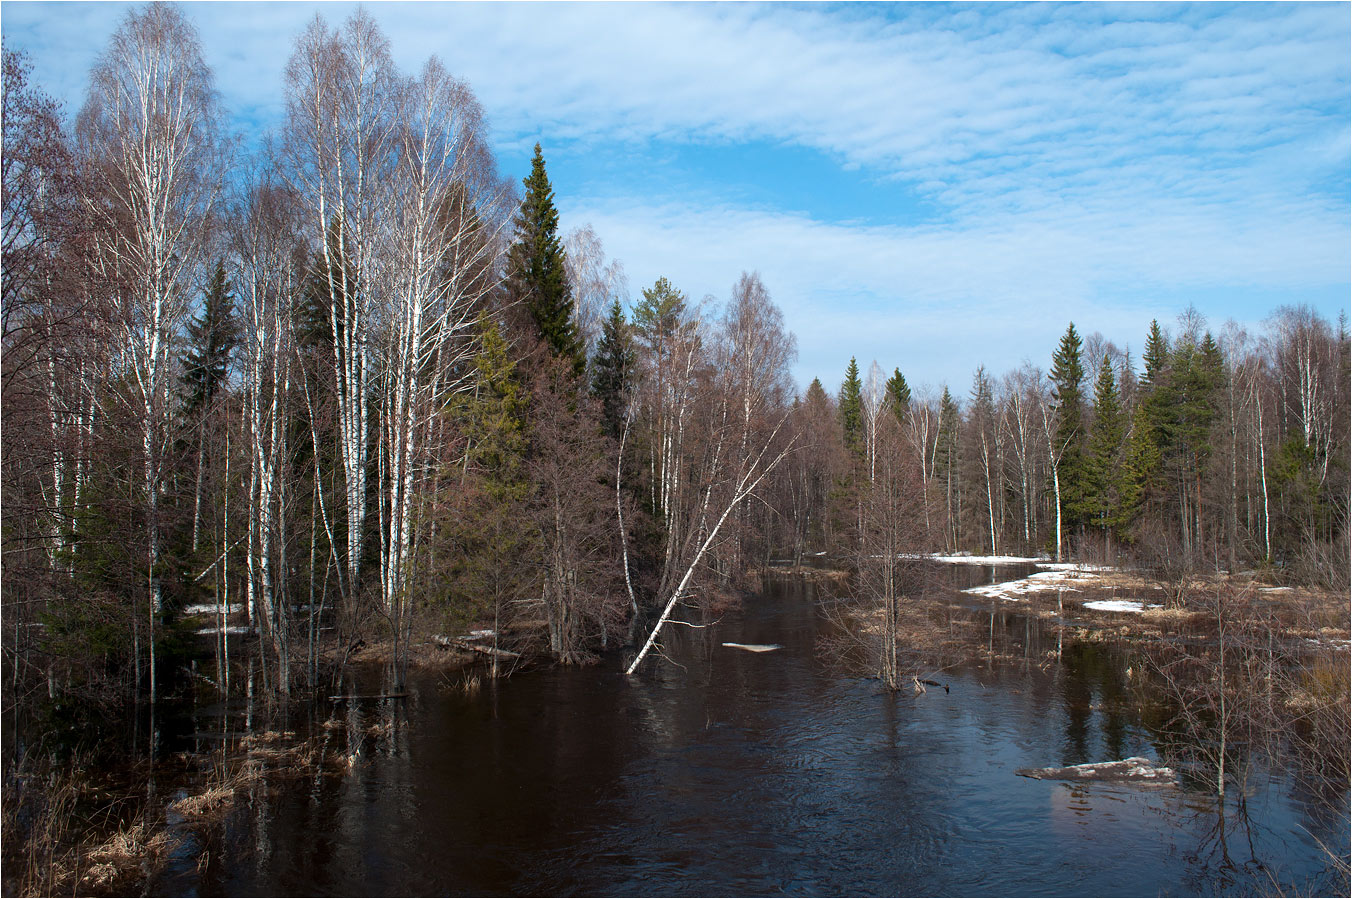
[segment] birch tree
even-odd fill
[[[284,176],[304,207],[304,233],[323,258],[321,285],[333,352],[330,367],[335,404],[346,522],[344,563],[348,609],[354,607],[362,568],[368,497],[367,484],[372,437],[373,320],[375,304],[389,286],[379,281],[390,261],[381,255],[389,246],[381,241],[380,222],[392,204],[401,87],[385,40],[370,15],[360,9],[336,33],[317,15],[300,37],[285,72],[287,120],[280,142]]]
[[[219,197],[226,168],[217,94],[194,30],[175,6],[156,4],[129,12],[91,73],[91,89],[77,125],[80,152],[87,172],[85,206],[93,221],[98,263],[119,284],[113,300],[126,351],[120,367],[128,387],[124,400],[134,409],[141,435],[146,545],[146,610],[150,699],[156,696],[154,640],[161,607],[159,519],[166,449],[170,438],[171,345],[183,323],[194,277],[203,261],[209,219]]]
[[[1037,495],[1041,478],[1039,436],[1046,434],[1039,426],[1041,411],[1045,404],[1042,372],[1025,363],[1022,368],[1005,376],[1002,425],[1008,437],[1012,450],[1013,475],[1011,479],[1017,486],[1020,506],[1021,532],[1025,552],[1034,545],[1039,530]]]
[[[294,330],[295,302],[300,292],[292,241],[298,223],[295,199],[261,173],[238,219],[234,243],[239,261],[243,314],[244,377],[242,382],[245,447],[249,450],[247,515],[246,608],[275,661],[275,684],[282,695],[290,694],[290,624],[285,591],[285,568],[278,556],[285,545],[285,493],[289,472],[288,443],[294,414],[294,384],[300,379]]]
[[[571,288],[574,310],[574,320],[587,357],[591,358],[596,350],[606,312],[611,305],[627,295],[628,287],[623,265],[617,260],[607,260],[602,242],[591,225],[587,224],[569,231],[563,240],[565,269]]]
[[[863,530],[859,542],[859,583],[865,599],[881,612],[878,674],[887,688],[894,691],[900,686],[901,674],[898,657],[899,626],[906,570],[908,564],[903,554],[912,553],[925,539],[920,507],[923,502],[917,457],[905,446],[906,439],[900,422],[893,416],[882,416],[875,436],[873,477],[864,494],[861,522]]]
[[[743,504],[757,492],[794,448],[794,439],[779,439],[788,421],[785,391],[792,348],[780,328],[781,316],[756,276],[746,275],[734,289],[735,297],[729,314],[724,318],[722,333],[714,336],[716,359],[708,389],[700,393],[701,450],[692,469],[690,507],[679,511],[684,525],[677,531],[668,527],[665,574],[658,591],[663,605],[659,618],[626,673],[632,674],[657,642],[660,631],[691,592],[698,572]],[[791,349],[770,352],[770,343]]]
[[[411,581],[422,493],[432,474],[436,430],[449,396],[469,386],[476,323],[484,298],[498,283],[483,274],[496,269],[501,243],[493,229],[506,222],[500,208],[505,194],[494,173],[484,132],[482,111],[466,84],[450,76],[435,57],[403,89],[400,124],[392,143],[396,157],[387,219],[376,223],[385,249],[377,269],[385,275],[375,286],[389,289],[381,369],[381,583],[382,605],[394,635],[397,682],[402,683],[412,623]]]
[[[871,364],[863,386],[861,399],[864,422],[865,446],[870,482],[874,480],[876,472],[876,459],[879,419],[883,411],[886,384],[882,370],[875,359]]]

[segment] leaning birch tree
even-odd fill
[[[662,603],[662,613],[626,673],[631,675],[656,644],[661,630],[691,592],[697,572],[724,535],[724,529],[748,499],[755,495],[767,478],[793,450],[796,440],[781,438],[791,413],[787,406],[787,368],[793,358],[791,345],[781,332],[782,317],[755,275],[748,275],[737,285],[730,314],[723,319],[723,332],[714,336],[714,364],[694,417],[702,424],[699,458],[693,461],[689,482],[698,486],[691,492],[689,509],[679,510],[685,525],[678,531],[668,525],[665,576],[658,590]],[[789,350],[764,353],[767,340]]]

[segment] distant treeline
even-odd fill
[[[693,302],[664,278],[630,302],[621,272],[588,228],[563,237],[540,147],[521,191],[498,175],[474,93],[433,59],[414,77],[397,71],[376,24],[361,10],[335,31],[319,17],[297,37],[284,79],[285,121],[249,155],[230,133],[196,34],[172,5],[131,9],[91,73],[89,95],[72,125],[34,84],[22,55],[4,52],[3,508],[4,698],[7,709],[65,696],[154,699],[196,661],[200,677],[230,692],[229,627],[256,646],[268,689],[280,695],[326,688],[356,646],[385,643],[396,680],[404,677],[413,643],[487,622],[514,649],[574,664],[636,637],[647,615],[737,589],[771,559],[825,551],[858,558],[928,549],[1118,556],[1197,566],[1273,565],[1292,578],[1347,583],[1348,337],[1303,307],[1278,310],[1261,340],[1227,327],[1218,341],[1190,316],[1172,338],[1152,327],[1140,375],[1122,352],[1068,329],[1048,376],[1026,367],[995,383],[979,369],[965,411],[952,396],[913,397],[901,374],[851,368],[835,399],[816,381],[798,398],[789,379],[795,344],[759,277],[743,274],[725,302]],[[893,573],[870,571],[861,588],[892,596]]]
[[[1154,320],[1146,331],[1140,369],[1128,354],[1096,334],[1084,341],[1072,323],[1051,355],[1049,374],[1029,363],[997,380],[978,367],[965,403],[944,386],[940,396],[915,397],[899,369],[888,377],[875,362],[863,379],[853,358],[834,399],[815,380],[795,410],[796,426],[820,447],[799,473],[804,498],[796,549],[832,545],[858,503],[849,486],[870,480],[882,421],[892,420],[921,486],[930,548],[981,553],[1044,553],[1197,571],[1265,567],[1274,579],[1346,588],[1349,576],[1349,337],[1345,318],[1334,327],[1305,304],[1276,309],[1256,336],[1229,322],[1215,335],[1193,308],[1183,313],[1172,337]]]

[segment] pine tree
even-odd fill
[[[630,325],[626,321],[621,305],[618,300],[613,305],[607,318],[603,323],[593,367],[592,391],[601,401],[602,423],[607,434],[618,439],[622,430],[625,411],[626,395],[630,387],[636,358]]]
[[[899,422],[904,424],[909,413],[911,398],[911,391],[904,377],[898,367],[886,384],[886,401]]]
[[[845,447],[857,455],[863,455],[863,427],[862,386],[856,359],[852,356],[839,395],[839,413]]]
[[[224,383],[231,355],[239,340],[240,326],[235,313],[233,288],[226,276],[223,259],[218,259],[216,269],[204,292],[202,312],[187,324],[188,351],[184,361],[183,385],[186,397],[185,412],[190,418],[209,405],[216,392]]]
[[[558,216],[539,143],[534,148],[531,174],[523,180],[526,191],[515,221],[517,240],[508,253],[509,288],[526,305],[539,336],[556,356],[570,358],[578,375],[585,369],[585,352],[576,326],[571,288],[567,279],[563,247],[558,236]]]
[[[659,277],[652,287],[642,290],[642,298],[634,308],[633,318],[634,328],[650,347],[660,356],[664,347],[682,323],[684,317],[686,302],[685,296],[664,277]]]
[[[1058,472],[1062,501],[1062,513],[1066,527],[1072,529],[1084,523],[1089,513],[1087,502],[1088,488],[1084,454],[1085,436],[1083,422],[1084,400],[1082,387],[1084,372],[1081,356],[1081,340],[1072,322],[1053,357],[1053,366],[1050,375],[1053,385],[1053,398],[1057,412],[1057,427],[1054,437],[1056,450],[1059,454]]]

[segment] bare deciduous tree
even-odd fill
[[[174,6],[154,5],[129,13],[92,72],[90,95],[79,117],[77,132],[86,178],[85,206],[93,222],[98,266],[120,287],[113,296],[125,354],[118,365],[128,386],[123,400],[134,407],[141,432],[146,532],[147,613],[151,700],[155,698],[154,639],[161,606],[159,505],[162,491],[164,459],[170,435],[171,346],[185,317],[195,275],[203,261],[210,217],[221,192],[227,165],[218,99],[194,29]]]
[[[627,296],[628,286],[623,266],[618,260],[607,261],[602,241],[589,223],[569,232],[564,238],[565,264],[574,302],[574,316],[579,336],[583,342],[588,358],[593,356],[600,333],[602,320],[611,304]]]

